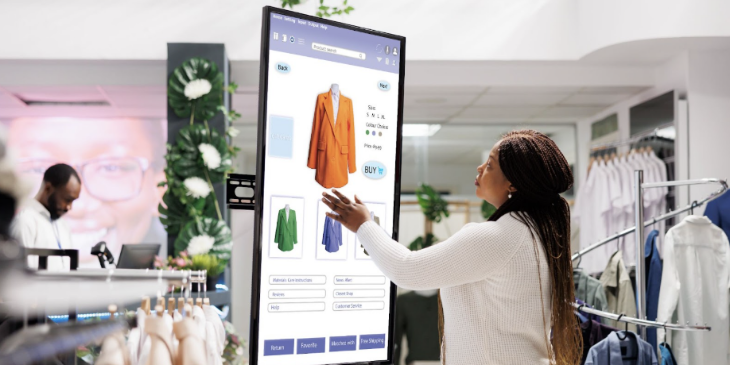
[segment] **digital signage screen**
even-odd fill
[[[251,364],[303,364],[391,363],[396,287],[375,265],[354,234],[326,216],[329,209],[322,201],[322,193],[334,188],[349,196],[356,194],[369,207],[372,219],[396,240],[398,224],[405,38],[268,7],[263,11],[261,71],[260,78],[254,271],[252,301]]]

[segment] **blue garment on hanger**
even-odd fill
[[[659,346],[659,348],[662,360],[661,361],[661,365],[678,365],[676,360],[671,350],[671,348],[668,344],[663,342]]]
[[[646,279],[646,315],[649,320],[656,320],[658,309],[658,305],[663,265],[656,246],[656,238],[660,233],[656,230],[651,230],[645,244],[645,257]],[[646,328],[646,340],[651,344],[652,348],[657,348],[657,333],[656,328]]]
[[[322,244],[325,245],[325,250],[330,253],[338,252],[341,245],[342,247],[342,232],[341,223],[334,220],[327,216],[325,219],[323,237]]]
[[[632,332],[620,331],[623,333],[634,338],[638,347],[637,359],[624,361],[622,357],[621,346],[619,338],[616,332],[611,333],[608,337],[591,347],[588,353],[585,365],[621,365],[625,364],[646,365],[657,365],[655,349]]]
[[[705,210],[704,215],[708,217],[712,222],[714,224],[722,229],[730,240],[730,193],[726,193],[708,203]]]

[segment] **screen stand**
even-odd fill
[[[230,174],[226,182],[227,201],[229,212],[233,249],[232,247],[231,266],[231,319],[239,335],[248,343],[250,339],[250,324],[252,280],[253,266],[254,228],[255,216],[254,212],[255,204],[254,195],[255,175]]]

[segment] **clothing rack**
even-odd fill
[[[687,180],[690,181],[697,181],[697,184],[719,183],[722,187],[717,191],[714,192],[706,198],[700,201],[696,201],[687,206],[653,218],[650,220],[644,222],[644,227],[647,227],[661,221],[666,220],[699,207],[720,196],[728,190],[728,186],[726,180],[714,179],[702,179],[698,180]],[[632,233],[636,231],[636,227],[634,226],[619,232],[585,248],[572,255],[573,262],[582,256],[608,243]]]
[[[702,201],[703,204],[719,196],[727,191],[728,187],[726,180],[709,178],[703,179],[671,181],[643,184],[643,170],[636,170],[634,186],[635,190],[635,227],[625,230],[589,247],[574,255],[573,259],[580,257],[584,254],[602,245],[632,232],[636,231],[635,237],[637,254],[636,267],[636,292],[637,318],[631,319],[647,323],[628,322],[637,324],[637,335],[643,339],[645,335],[645,327],[649,326],[660,327],[673,330],[684,330],[688,331],[709,330],[709,327],[689,326],[662,324],[658,326],[654,326],[658,322],[647,321],[645,316],[646,310],[646,272],[642,258],[644,254],[644,227],[660,221],[672,217],[701,205],[700,203],[694,202],[688,207],[676,210],[655,218],[649,223],[644,221],[643,189],[706,184],[720,184],[722,188]],[[596,315],[616,320],[620,317],[623,321],[624,316],[600,311],[596,311]]]
[[[696,326],[674,324],[668,323],[663,323],[635,318],[622,315],[602,311],[591,308],[587,306],[576,303],[571,304],[579,311],[589,314],[613,320],[637,325],[646,327],[663,328],[668,330],[689,331],[711,331],[711,327],[695,325]]]
[[[170,287],[182,287],[185,296],[189,297],[194,284],[206,285],[207,271],[176,271],[120,269],[108,268],[110,269],[94,269],[63,272],[31,271],[16,271],[8,273],[0,281],[4,282],[0,287],[0,298],[6,298],[10,311],[23,316],[29,311],[72,312],[98,309],[112,303],[121,304],[139,300],[143,296],[163,296]]]
[[[605,143],[601,143],[592,145],[590,149],[591,153],[607,149],[614,148],[625,145],[630,145],[641,141],[647,138],[652,137],[659,137],[659,131],[664,128],[671,127],[675,124],[672,123],[668,123],[659,126],[654,129],[650,131],[637,134],[630,138],[618,141]]]
[[[23,365],[36,363],[59,354],[72,352],[79,346],[86,345],[99,339],[136,325],[129,322],[136,322],[136,318],[129,320],[121,319],[91,323],[76,323],[52,326],[47,333],[31,337],[27,341],[10,352],[0,354],[0,364],[8,364]]]

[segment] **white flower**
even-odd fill
[[[240,131],[238,130],[234,127],[230,127],[227,132],[227,133],[230,137],[235,138],[238,134],[239,136]]]
[[[205,95],[209,93],[212,87],[211,83],[205,79],[198,79],[190,81],[185,87],[184,94],[189,100],[193,100]]]
[[[219,153],[215,147],[209,144],[203,143],[198,146],[198,148],[202,155],[203,160],[206,166],[210,169],[215,169],[219,167],[221,163],[221,157]]]
[[[206,181],[198,177],[191,177],[186,179],[185,179],[183,183],[187,190],[187,195],[196,198],[203,198],[207,196],[211,191]]]
[[[207,235],[203,234],[203,235],[193,237],[190,241],[188,245],[187,251],[190,256],[200,255],[203,254],[207,254],[214,245],[215,239]]]

